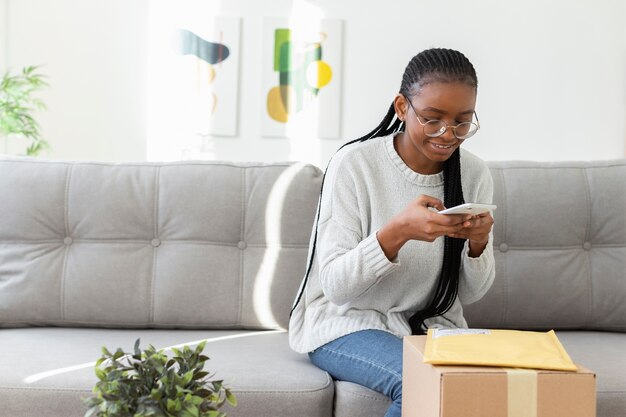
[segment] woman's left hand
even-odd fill
[[[470,247],[470,251],[469,255],[472,257],[477,257],[481,255],[488,242],[490,233],[494,222],[494,220],[490,213],[485,213],[474,216],[463,223],[463,229],[456,233],[449,235],[450,237],[468,239]]]

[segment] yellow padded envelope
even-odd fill
[[[545,332],[538,332],[507,330],[473,329],[429,329],[427,337],[424,355],[424,362],[436,365],[464,365],[491,366],[576,371],[577,368],[559,341],[554,331]]]

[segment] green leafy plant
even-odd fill
[[[227,415],[219,410],[226,402],[236,407],[237,400],[230,389],[226,388],[221,380],[208,380],[209,373],[203,370],[205,362],[210,359],[202,354],[207,341],[202,342],[193,350],[185,345],[182,350],[173,348],[174,358],[169,358],[162,349],[158,351],[151,345],[142,352],[139,348],[139,338],[134,345],[134,354],[125,353],[119,348],[112,354],[103,346],[102,351],[103,356],[97,361],[95,371],[99,380],[93,390],[95,395],[86,399],[85,403],[89,408],[84,417],[145,417],[149,416],[162,417],[223,417]]]
[[[29,66],[22,69],[21,73],[13,74],[7,71],[0,82],[0,136],[16,135],[29,141],[26,154],[32,156],[38,155],[42,151],[50,148],[48,142],[41,137],[39,125],[33,116],[33,112],[46,108],[44,102],[33,94],[48,86],[45,76],[36,72],[39,67],[35,66]]]

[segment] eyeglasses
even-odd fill
[[[464,140],[469,138],[477,132],[480,126],[477,114],[474,112],[477,123],[469,122],[464,122],[460,123],[455,126],[451,126],[441,120],[436,119],[428,120],[424,123],[420,120],[420,117],[409,99],[405,97],[413,111],[418,121],[423,127],[424,134],[429,137],[437,137],[442,136],[446,132],[448,128],[451,128],[455,137],[460,140]]]

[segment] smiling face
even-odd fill
[[[476,91],[475,87],[459,82],[442,82],[436,81],[419,87],[416,94],[406,98],[402,95],[397,95],[394,102],[397,117],[405,122],[405,131],[396,136],[394,143],[396,150],[405,163],[413,170],[422,174],[433,174],[439,172],[443,169],[443,164],[463,142],[454,136],[453,129],[448,128],[443,135],[436,137],[430,137],[425,134],[423,125],[431,120],[442,120],[450,126],[455,126],[460,123],[472,121],[476,100]]]

